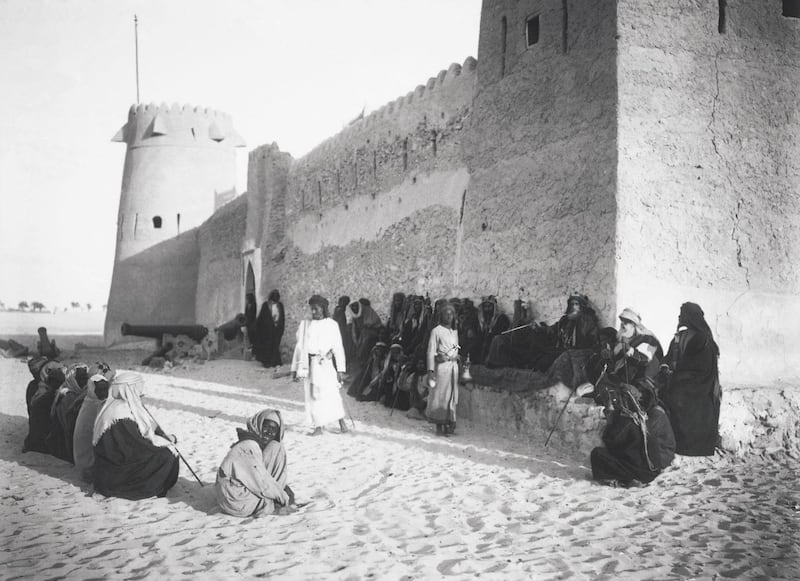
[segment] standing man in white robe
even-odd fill
[[[322,435],[324,426],[338,419],[341,434],[348,432],[340,391],[346,370],[345,354],[338,324],[328,315],[328,301],[320,295],[313,295],[309,300],[312,319],[301,321],[297,331],[296,342],[291,369],[295,380],[302,378],[304,383],[305,408],[307,421],[314,429],[311,435]]]

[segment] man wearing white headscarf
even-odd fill
[[[177,480],[179,469],[177,453],[173,447],[174,437],[170,438],[162,431],[144,407],[141,400],[144,389],[144,380],[139,373],[124,371],[116,374],[111,382],[109,396],[95,420],[92,441],[95,455],[94,472],[94,486],[96,491],[106,496],[112,496],[135,500],[157,496],[164,496]]]
[[[630,308],[624,308],[619,316],[620,323],[615,346],[603,348],[600,354],[605,370],[594,389],[594,397],[598,404],[603,392],[609,384],[616,386],[624,384],[642,387],[645,383],[648,388],[655,388],[655,378],[659,371],[659,367],[664,355],[659,341],[649,329],[643,325],[640,314]],[[593,389],[590,383],[578,388],[577,394],[587,396]]]
[[[92,441],[95,421],[107,398],[110,385],[107,378],[101,372],[91,376],[87,383],[86,394],[77,416],[73,437],[73,446],[74,462],[80,476],[84,481],[91,482],[93,478],[94,452]]]

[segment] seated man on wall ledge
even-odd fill
[[[595,366],[602,366],[598,378],[592,378],[596,383],[592,394],[591,387],[579,389],[578,395],[593,397],[599,404],[602,392],[610,386],[618,386],[623,383],[638,386],[647,383],[649,387],[654,387],[663,355],[662,347],[653,333],[642,324],[640,315],[630,308],[626,308],[619,314],[620,326],[615,342],[603,341]]]
[[[553,325],[532,322],[528,325],[512,329],[494,338],[492,342],[486,362],[487,367],[512,367],[532,369],[543,372],[547,371],[560,354],[568,350],[596,348],[598,341],[598,318],[585,295],[575,293],[569,297],[564,315]]]

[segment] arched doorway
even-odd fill
[[[245,280],[245,295],[251,293],[254,295],[256,294],[255,277],[254,271],[252,266],[252,262],[248,260],[247,264]]]

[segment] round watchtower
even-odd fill
[[[130,107],[127,122],[112,139],[127,145],[118,217],[116,261],[120,261],[201,224],[214,212],[216,199],[226,200],[235,193],[236,166],[235,147],[245,146],[244,142],[234,129],[229,115],[200,107],[142,104]]]
[[[111,140],[127,144],[118,215],[115,261],[105,327],[105,340],[108,345],[120,339],[120,323],[195,323],[195,292],[197,280],[197,253],[195,237],[188,233],[208,219],[218,206],[235,196],[236,172],[235,148],[246,145],[233,127],[231,117],[225,113],[198,107],[171,105],[141,104],[130,107],[127,122]]]

